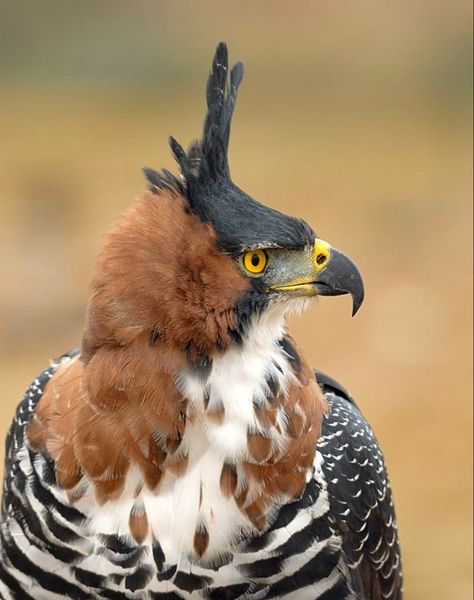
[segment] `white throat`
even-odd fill
[[[172,482],[173,502],[178,519],[169,538],[175,544],[178,539],[181,552],[187,553],[192,552],[193,538],[197,525],[202,524],[209,531],[209,546],[205,557],[212,557],[232,549],[233,542],[239,539],[242,533],[250,533],[252,526],[237,505],[234,498],[224,498],[220,488],[220,478],[224,463],[237,463],[246,457],[248,450],[248,433],[261,431],[261,427],[255,415],[255,406],[265,403],[270,391],[268,381],[276,380],[280,389],[285,391],[293,375],[288,358],[279,343],[285,332],[285,311],[280,306],[255,319],[241,345],[236,345],[213,359],[212,367],[207,378],[191,372],[183,373],[179,388],[189,402],[189,417],[181,447],[190,455],[186,474]],[[285,444],[284,437],[278,434],[274,444]],[[286,426],[282,421],[281,430]]]

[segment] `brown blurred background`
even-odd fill
[[[404,557],[407,600],[467,599],[471,597],[472,499],[471,314],[472,156],[471,3],[467,0],[415,0],[346,2],[341,0],[232,2],[116,1],[112,2],[3,1],[0,10],[0,316],[1,438],[26,385],[51,359],[79,342],[91,268],[102,236],[115,216],[145,187],[141,166],[174,168],[166,142],[170,132],[185,144],[200,133],[204,107],[204,85],[214,47],[220,39],[228,40],[232,59],[244,59],[247,69],[234,124],[231,154],[234,180],[248,192],[273,206],[307,219],[321,236],[347,252],[357,261],[365,277],[368,300],[352,321],[348,299],[325,299],[290,326],[314,363],[349,387],[374,427],[385,451],[395,492]]]

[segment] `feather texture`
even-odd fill
[[[332,378],[315,374],[293,339],[286,334],[285,319],[292,303],[277,298],[265,280],[246,276],[240,255],[248,249],[281,247],[290,254],[313,246],[315,234],[307,224],[256,202],[231,182],[228,155],[231,121],[244,68],[239,62],[229,71],[227,47],[223,42],[216,49],[206,89],[207,110],[202,138],[186,152],[173,137],[169,144],[181,168],[181,177],[144,170],[152,189],[122,215],[104,242],[92,282],[81,349],[64,355],[35,379],[19,406],[8,435],[0,539],[0,598],[10,600],[100,599],[105,598],[178,599],[402,600],[402,575],[394,508],[383,457],[372,431],[348,394]]]

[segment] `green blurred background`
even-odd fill
[[[351,390],[374,427],[385,451],[395,492],[404,557],[407,600],[471,599],[472,517],[471,341],[472,255],[472,108],[472,9],[469,0],[414,0],[349,2],[344,0],[207,2],[129,1],[3,1],[0,10],[0,242],[1,270],[0,319],[1,432],[3,438],[15,406],[33,375],[47,365],[50,358],[79,343],[93,258],[111,221],[146,186],[139,169],[144,165],[174,168],[166,142],[170,132],[185,144],[200,133],[204,107],[204,84],[215,44],[222,39],[228,40],[232,59],[244,59],[247,69],[234,124],[231,154],[234,180],[249,193],[273,206],[308,220],[320,235],[356,259],[364,275],[368,299],[353,321],[348,299],[326,299],[290,325],[315,366],[335,376]]]

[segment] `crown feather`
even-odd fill
[[[190,177],[192,168],[191,163],[184,149],[174,137],[170,136],[169,139],[169,145],[172,151],[174,156],[180,167],[183,175],[186,180]]]
[[[166,191],[176,195],[177,192],[183,194],[185,190],[184,189],[183,181],[166,169],[162,169],[160,172],[148,167],[141,169],[149,183],[149,189],[154,192],[158,190]]]
[[[238,61],[229,72],[227,45],[222,41],[216,48],[207,82],[206,93],[207,110],[201,139],[193,142],[187,152],[173,137],[169,139],[171,149],[181,169],[182,177],[174,181],[174,187],[184,195],[191,211],[203,221],[211,223],[217,233],[221,248],[235,256],[246,249],[258,247],[282,247],[300,249],[314,242],[314,231],[303,221],[283,214],[256,201],[234,184],[231,179],[228,158],[228,152],[231,124],[238,92],[244,73],[244,65]],[[153,189],[170,187],[170,177],[146,169],[145,173]]]

